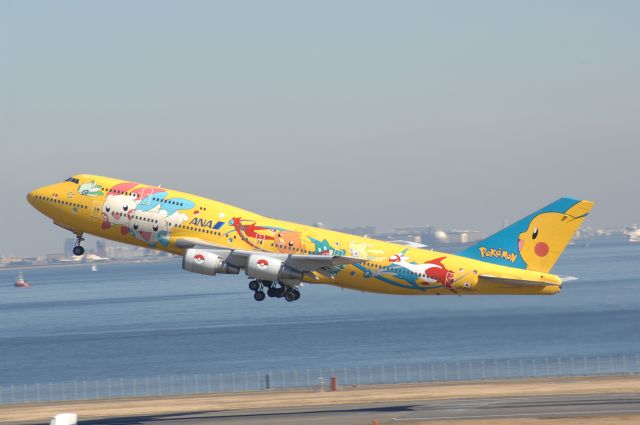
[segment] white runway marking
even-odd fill
[[[598,411],[586,411],[564,412],[551,412],[533,413],[511,414],[479,415],[457,416],[424,417],[406,418],[393,418],[394,421],[408,421],[421,420],[425,421],[436,420],[467,419],[486,419],[508,417],[526,417],[549,416],[578,415],[599,414],[617,414],[636,413],[640,413],[640,409],[633,409],[631,410],[614,410],[608,411],[604,410]]]

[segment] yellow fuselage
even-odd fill
[[[168,189],[142,185],[101,176],[77,175],[74,181],[65,181],[35,190],[28,195],[29,202],[57,224],[78,234],[85,233],[120,242],[182,255],[186,249],[175,245],[179,239],[199,240],[215,245],[232,249],[299,254],[344,255],[363,259],[363,263],[344,266],[323,274],[316,273],[305,277],[305,282],[329,284],[361,291],[403,295],[499,294],[537,295],[558,293],[562,282],[556,275],[497,265],[450,254],[367,238],[271,218],[203,197]],[[485,283],[478,277],[483,275],[545,283],[549,285],[534,287],[518,287]],[[149,199],[146,212],[141,207],[115,212],[110,208],[121,208],[126,196],[134,197],[140,204],[142,199]],[[161,221],[156,220],[162,207]]]

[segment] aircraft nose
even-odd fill
[[[42,188],[39,188],[32,191],[27,194],[27,201],[33,206],[37,208],[37,200],[41,198],[43,192]]]
[[[36,196],[36,192],[35,190],[30,192],[27,195],[27,200],[32,206],[33,204],[33,200],[34,200]]]

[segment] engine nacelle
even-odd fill
[[[208,275],[215,275],[216,273],[229,274],[239,274],[240,269],[234,265],[228,264],[225,260],[215,253],[206,250],[191,248],[186,250],[182,265],[184,270],[196,273]]]
[[[279,259],[265,255],[259,254],[251,254],[248,259],[246,269],[247,276],[256,279],[277,282],[289,286],[295,286],[299,284],[303,278],[303,273],[285,265],[283,261]]]

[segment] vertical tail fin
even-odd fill
[[[538,211],[524,218],[463,251],[458,255],[495,264],[548,273],[561,254],[592,208],[593,202],[568,198],[561,198]]]

